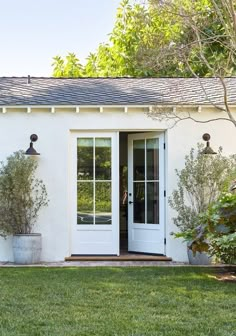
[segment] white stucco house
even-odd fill
[[[202,79],[200,83],[197,79],[165,78],[86,78],[72,79],[11,77],[13,78],[0,78],[0,161],[4,159],[15,151],[28,148],[31,134],[37,134],[38,140],[33,147],[41,154],[34,158],[39,161],[38,174],[46,185],[50,201],[50,205],[41,211],[35,230],[41,233],[43,238],[42,261],[59,261],[74,255],[119,255],[122,248],[130,251],[164,255],[176,261],[187,261],[186,248],[180,240],[174,239],[170,232],[176,231],[172,221],[173,213],[167,201],[176,185],[175,169],[183,168],[184,158],[191,148],[201,141],[203,133],[210,133],[212,148],[223,147],[225,155],[234,154],[236,147],[236,131],[232,123],[223,120],[209,123],[196,123],[190,120],[183,121],[171,129],[165,120],[160,122],[147,117],[146,113],[154,106],[165,106],[171,109],[190,112],[196,119],[206,120],[225,116],[211,104],[223,104],[223,90],[217,79]],[[0,238],[0,261],[12,261],[11,236],[5,240]],[[227,80],[229,102],[236,117],[236,77]]]

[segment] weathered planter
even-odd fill
[[[194,255],[192,251],[188,247],[187,250],[189,262],[192,265],[210,265],[212,261],[212,259],[207,253],[203,252],[202,253],[198,252]]]
[[[17,264],[33,264],[38,263],[41,261],[42,239],[41,234],[35,233],[33,234],[18,234],[13,236],[13,250],[14,262]]]

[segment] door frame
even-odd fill
[[[165,182],[166,176],[166,166],[165,143],[165,132],[159,132],[155,131],[151,131],[145,131],[137,132],[137,134],[131,134],[132,139],[128,138],[128,193],[132,192],[132,196],[128,197],[128,245],[131,238],[131,234],[130,229],[131,226],[130,221],[132,217],[133,204],[129,206],[129,200],[133,201],[134,194],[133,193],[133,182],[130,178],[130,172],[133,166],[133,149],[132,151],[133,140],[137,139],[137,140],[143,137],[147,139],[156,136],[159,140],[159,162],[162,162],[159,166],[159,224],[163,226],[160,229],[163,240],[162,244],[164,245],[162,250],[164,255],[166,254],[166,189],[166,180]],[[139,224],[141,229],[143,224]],[[151,252],[142,252],[145,253],[153,253]],[[141,251],[139,252],[136,253],[142,253]],[[144,224],[144,225],[148,225],[149,224]],[[158,252],[155,254],[159,254]],[[129,251],[132,252],[132,250]]]
[[[69,169],[69,186],[68,191],[69,213],[68,217],[70,226],[69,235],[70,236],[69,243],[69,255],[77,255],[73,251],[73,234],[75,233],[75,229],[77,221],[77,138],[82,136],[83,137],[94,137],[111,136],[112,140],[112,208],[112,222],[113,220],[112,229],[113,241],[115,245],[113,250],[114,252],[110,254],[119,256],[120,252],[120,238],[119,231],[120,233],[119,212],[119,131],[108,131],[79,130],[70,132],[70,137],[69,160],[70,164]]]
[[[154,129],[148,129],[142,130],[138,129],[110,130],[84,130],[70,129],[68,136],[68,162],[69,162],[67,179],[68,183],[67,202],[68,216],[67,214],[68,222],[69,236],[68,255],[71,255],[72,247],[72,229],[74,224],[77,211],[76,200],[75,194],[77,193],[76,188],[76,172],[74,168],[75,164],[76,156],[76,151],[77,145],[76,141],[78,134],[85,134],[90,133],[96,135],[103,133],[111,133],[116,134],[116,154],[114,158],[116,161],[117,187],[117,196],[114,200],[116,207],[116,216],[117,224],[115,229],[116,235],[116,255],[119,256],[120,254],[120,214],[119,210],[120,206],[120,199],[119,180],[120,182],[119,169],[120,165],[119,161],[119,136],[120,132],[137,132],[138,134],[147,133],[157,133],[163,137],[164,144],[166,149],[166,130],[157,131]],[[165,149],[163,158],[164,162],[163,167],[164,179],[163,177],[164,190],[166,190],[166,177],[167,161],[166,151]],[[166,210],[167,212],[166,198],[164,198],[163,212],[164,230],[164,237],[166,240]],[[166,255],[166,244],[164,248]]]

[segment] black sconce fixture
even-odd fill
[[[33,146],[33,142],[36,142],[38,140],[38,136],[36,134],[32,134],[30,137],[31,142],[30,143],[30,147],[26,150],[25,154],[28,155],[40,155],[40,153],[39,153],[35,150]]]
[[[210,138],[210,134],[206,133],[202,135],[202,137],[205,142],[206,140],[206,146],[202,152],[200,153],[203,154],[218,154],[210,147],[210,143],[209,141],[211,137]]]

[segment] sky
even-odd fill
[[[112,30],[115,20],[116,10],[121,0],[0,0],[0,10],[1,14],[0,27],[0,76],[52,76],[52,60],[53,56],[58,55],[64,56],[73,51],[83,63],[90,52],[94,52],[100,43],[108,41],[108,35]]]

